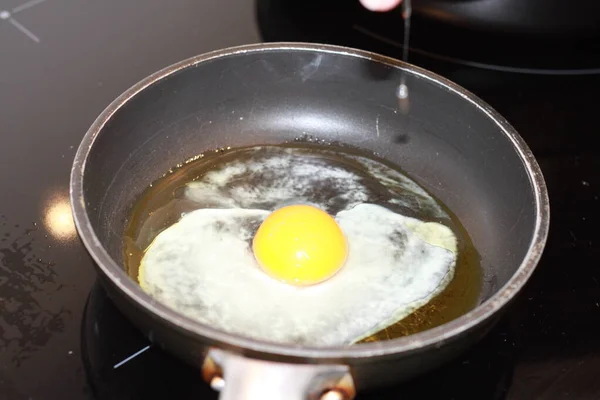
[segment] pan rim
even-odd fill
[[[376,53],[342,46],[299,42],[276,42],[244,45],[217,50],[183,60],[160,70],[133,85],[108,105],[92,124],[84,136],[79,146],[72,165],[70,184],[70,198],[74,221],[81,240],[93,259],[96,266],[127,298],[153,315],[167,322],[178,330],[210,340],[214,345],[258,358],[272,358],[304,361],[308,359],[318,363],[380,357],[401,354],[406,355],[432,347],[437,348],[490,319],[516,296],[532,275],[543,253],[549,230],[550,210],[547,189],[541,170],[529,147],[513,127],[501,115],[485,102],[467,90],[445,78],[422,68]],[[432,329],[408,336],[381,342],[358,344],[347,347],[318,347],[287,345],[262,341],[224,332],[186,317],[153,300],[137,283],[130,279],[103,247],[93,229],[87,213],[83,189],[84,175],[88,156],[97,138],[106,124],[118,110],[145,89],[175,73],[211,60],[247,53],[266,52],[271,51],[311,51],[360,58],[404,70],[454,93],[475,106],[491,120],[510,141],[522,162],[530,180],[534,193],[536,213],[534,230],[528,251],[517,269],[508,282],[486,301],[464,315]]]

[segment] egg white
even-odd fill
[[[448,218],[448,216],[434,199],[414,181],[396,170],[378,162],[365,157],[320,149],[317,157],[301,148],[259,147],[245,150],[251,158],[241,161],[233,160],[215,167],[209,172],[185,186],[185,197],[202,205],[202,208],[220,208],[273,209],[291,204],[311,204],[333,214],[363,203],[382,203],[380,199],[373,196],[366,183],[381,185],[389,197],[389,203],[401,206],[418,214],[439,218]],[[348,164],[332,164],[326,160],[327,155],[345,160]]]
[[[340,271],[327,281],[308,287],[296,287],[276,281],[262,271],[253,257],[250,242],[257,227],[271,211],[252,209],[200,209],[187,214],[177,223],[160,233],[146,251],[140,266],[139,281],[143,289],[159,301],[188,317],[221,330],[272,342],[318,346],[349,345],[393,324],[424,305],[444,289],[453,277],[456,260],[456,238],[450,229],[441,224],[424,222],[395,213],[382,206],[371,204],[360,204],[336,214],[336,219],[349,243],[348,259]]]
[[[314,192],[315,188],[322,182],[326,182],[339,193],[336,197],[348,207],[367,201],[366,188],[361,184],[359,176],[346,170],[328,165],[319,165],[311,158],[292,157],[288,152],[282,154],[278,152],[270,156],[243,162],[234,161],[211,171],[199,179],[187,184],[185,194],[188,199],[217,208],[237,208],[274,209],[290,204],[310,204],[330,212],[330,206],[337,198],[318,199]],[[267,173],[269,177],[261,179],[257,182],[247,183],[244,178],[251,177],[265,176]]]

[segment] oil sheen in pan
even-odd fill
[[[361,202],[385,205],[395,212],[422,220],[441,223],[451,228],[458,240],[458,254],[453,278],[444,290],[426,304],[395,324],[363,340],[365,342],[392,339],[429,329],[447,322],[460,316],[474,308],[479,300],[482,278],[478,255],[467,233],[453,213],[437,199],[427,193],[430,203],[423,201],[418,206],[399,202],[390,202],[389,194],[379,191],[379,182],[373,182],[366,166],[392,171],[409,185],[417,185],[396,166],[363,151],[345,146],[319,145],[313,143],[302,142],[261,147],[263,152],[292,152],[297,156],[320,164],[343,169],[365,177],[361,182],[367,189],[368,199]],[[124,237],[124,257],[126,270],[131,277],[137,281],[139,267],[144,251],[158,234],[178,221],[183,214],[201,208],[213,208],[214,204],[202,204],[185,195],[185,189],[189,183],[199,180],[206,174],[232,162],[243,163],[265,155],[255,147],[224,149],[199,155],[170,171],[151,185],[140,197],[132,209]],[[354,199],[336,191],[335,185],[323,185],[319,187],[298,188],[292,195],[307,198],[318,204],[328,203],[327,211],[334,215]],[[269,179],[268,174],[251,174],[235,180],[238,185],[253,185],[255,179]],[[256,208],[268,210],[277,205],[265,203]],[[395,188],[399,194],[403,188]]]

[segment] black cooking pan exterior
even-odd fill
[[[297,43],[278,43],[245,46],[217,51],[189,59],[160,71],[132,87],[107,107],[87,132],[75,157],[71,180],[71,200],[78,233],[95,262],[101,281],[115,303],[152,341],[200,368],[216,389],[222,389],[221,399],[249,399],[280,395],[284,389],[289,400],[313,397],[334,386],[350,398],[353,390],[400,382],[432,368],[457,355],[489,330],[501,312],[528,280],[541,256],[549,227],[549,205],[544,179],[532,154],[513,128],[488,105],[455,84],[420,68],[372,53],[340,47]],[[193,321],[152,300],[123,270],[123,233],[132,204],[144,189],[175,165],[206,151],[233,146],[281,143],[300,139],[339,143],[361,147],[395,163],[447,205],[463,223],[480,255],[485,277],[480,306],[463,316],[434,329],[392,341],[331,348],[315,348],[279,345],[228,334]],[[404,71],[410,91],[409,103],[399,104],[394,91]]]

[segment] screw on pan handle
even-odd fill
[[[294,364],[260,360],[248,358],[219,349],[214,348],[209,351],[202,368],[203,377],[213,389],[220,392],[219,400],[278,400],[282,399],[291,400],[352,400],[355,396],[354,384],[348,366],[343,365],[315,364]]]

